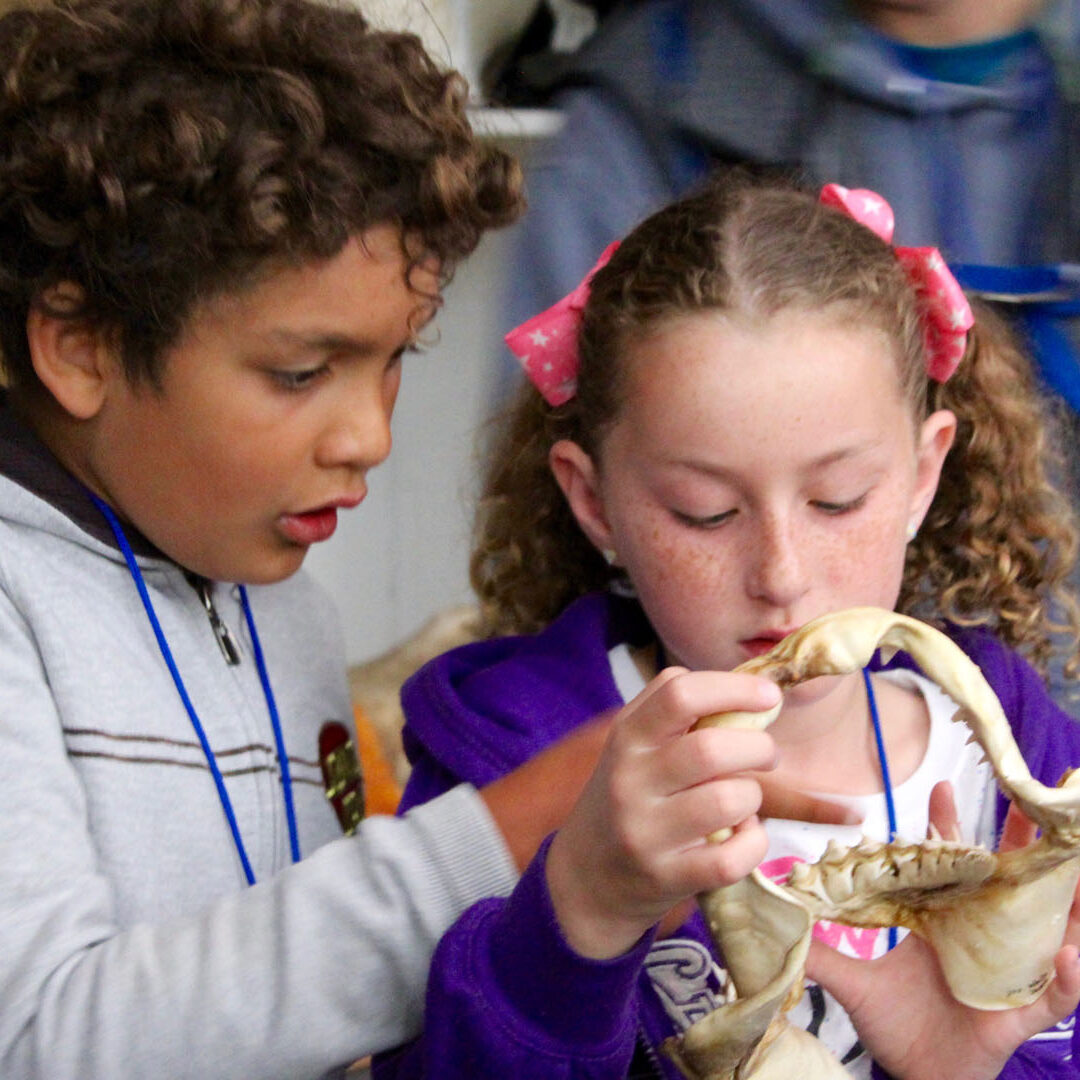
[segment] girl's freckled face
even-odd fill
[[[895,606],[901,582],[908,520],[919,515],[920,465],[917,425],[902,394],[892,353],[883,332],[837,315],[785,310],[763,322],[705,312],[677,318],[628,348],[626,390],[621,415],[603,444],[599,465],[599,498],[614,546],[672,660],[694,668],[730,669],[818,614],[854,605]]]

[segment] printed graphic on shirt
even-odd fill
[[[1032,1037],[1029,1042],[1055,1041],[1067,1041],[1072,1039],[1075,1027],[1076,1017],[1073,1015],[1066,1018],[1054,1026]],[[1065,1060],[1071,1060],[1070,1054]]]
[[[879,928],[857,928],[820,919],[814,926],[813,937],[846,955],[862,959],[869,959],[884,953],[885,936],[887,932]],[[773,882],[780,883],[786,880],[793,866],[802,860],[793,856],[787,856],[761,863],[760,871]],[[898,941],[907,931],[900,929],[898,933]]]
[[[718,965],[708,949],[701,943],[692,939],[670,938],[656,942],[650,950],[645,962],[645,970],[667,1014],[679,1031],[684,1031],[692,1024],[733,998],[734,990],[724,970]]]

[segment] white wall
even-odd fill
[[[538,0],[354,0],[372,22],[417,33],[435,57],[463,72],[474,87],[483,61],[496,46],[514,37],[523,27],[538,5]]]

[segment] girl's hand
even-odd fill
[[[1040,999],[1024,1007],[999,1011],[976,1010],[954,1000],[931,947],[911,933],[894,950],[874,961],[861,961],[841,955],[820,942],[812,942],[806,973],[827,988],[848,1012],[865,1048],[886,1071],[900,1080],[932,1080],[945,1076],[959,1080],[989,1080],[998,1076],[1008,1059],[1027,1039],[1069,1016],[1080,1002],[1080,886],[1067,923],[1064,944],[1055,957],[1056,977]],[[945,838],[957,838],[956,817],[948,784],[937,786],[931,796],[931,821]],[[1000,850],[1023,846],[1033,840],[1036,828],[1014,807],[1010,807],[1003,831]]]
[[[774,768],[776,753],[772,738],[765,732],[711,728],[689,731],[699,717],[721,711],[766,711],[779,701],[779,689],[767,680],[741,674],[687,671],[670,667],[657,676],[642,693],[616,714],[600,762],[548,852],[546,873],[555,912],[570,946],[583,955],[603,959],[626,951],[676,903],[701,891],[737,881],[759,863],[768,848],[764,830],[756,816],[762,801],[758,781],[736,773]],[[708,843],[703,838],[722,828],[734,828],[733,835],[721,844]]]

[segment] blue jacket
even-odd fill
[[[545,887],[543,849],[509,899],[484,900],[469,910],[439,944],[430,976],[422,1038],[376,1061],[375,1077],[543,1080],[625,1078],[637,1038],[660,1076],[675,1078],[680,1074],[655,1050],[664,1038],[676,1032],[671,1010],[690,1020],[709,1008],[709,987],[692,968],[711,944],[699,914],[693,917],[670,939],[654,943],[649,935],[628,954],[602,963],[573,954],[560,934]],[[579,600],[540,635],[480,641],[449,652],[421,669],[404,687],[405,743],[413,768],[402,808],[426,801],[464,779],[481,786],[510,771],[580,723],[624,703],[613,681],[607,649],[620,642],[644,643],[651,634],[636,602],[596,593]],[[1080,762],[1080,726],[1052,703],[1036,671],[984,631],[957,631],[956,640],[981,668],[998,695],[1033,775],[1054,784],[1068,765]],[[1008,1080],[1076,1077],[1068,1054],[1080,1050],[1071,1021],[1020,1048],[1001,1075]],[[999,828],[1007,805],[999,799]]]

